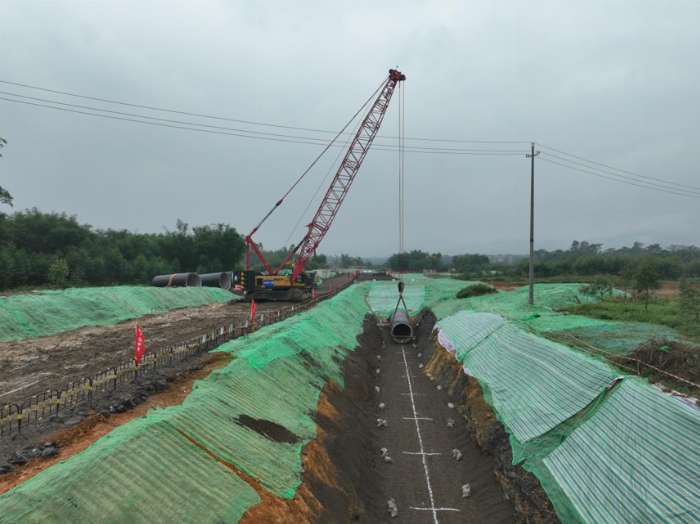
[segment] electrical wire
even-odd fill
[[[700,198],[700,196],[684,192],[670,190],[652,186],[645,185],[628,180],[616,178],[597,172],[551,160],[545,157],[540,157],[541,161],[560,166],[568,169],[595,176],[601,178],[643,188],[689,198]]]
[[[550,150],[587,163],[596,165],[634,177],[634,178],[645,179],[652,181],[660,182],[666,185],[672,185],[682,189],[700,190],[700,186],[696,186],[665,180],[660,178],[643,175],[637,173],[612,166],[611,165],[585,158],[541,143],[536,143],[542,148]],[[550,153],[548,153],[552,156],[557,156]]]
[[[660,189],[666,189],[670,191],[681,192],[687,192],[695,195],[700,196],[700,190],[696,190],[689,188],[679,188],[665,182],[658,182],[642,180],[609,170],[593,167],[588,164],[574,160],[569,159],[565,157],[543,151],[542,154],[556,159],[579,167],[607,174],[625,181],[630,181],[646,185]]]
[[[249,235],[252,236],[282,203],[285,199],[318,162],[321,158],[330,148],[339,137],[378,93],[386,83],[384,79],[382,82],[366,100],[341,129],[326,146],[315,158],[277,202],[273,206],[270,210],[253,229]]]
[[[241,123],[251,125],[263,126],[284,129],[330,134],[335,134],[335,131],[317,128],[285,125],[274,123],[242,119],[175,109],[149,105],[139,104],[118,100],[81,94],[75,92],[58,90],[30,84],[16,82],[0,79],[0,83],[30,89],[56,94],[128,107],[188,116]],[[404,140],[417,141],[459,143],[502,144],[528,144],[530,141],[518,140],[484,140],[446,139],[431,137],[405,137]],[[397,137],[379,135],[379,138],[397,139]]]
[[[295,234],[302,220],[313,204],[322,188],[326,186],[326,182],[331,173],[334,171],[342,154],[347,150],[349,144],[354,137],[350,134],[340,148],[338,148],[338,152],[333,161],[329,166],[323,178],[317,187],[314,193],[307,204],[305,208],[299,216],[296,222],[285,241],[284,246],[289,245],[290,240]]]
[[[18,100],[0,96],[0,100],[42,108],[52,109],[64,112],[160,127],[199,132],[211,134],[278,142],[311,145],[322,145],[327,144],[326,140],[313,137],[308,137],[275,133],[269,133],[251,130],[242,130],[193,122],[165,119],[145,115],[93,108],[93,110],[107,112],[111,114],[96,113],[86,110],[79,109],[89,107],[79,105],[56,102],[67,107],[61,107],[25,100]],[[483,156],[519,155],[523,152],[515,150],[440,148],[415,146],[408,150],[412,153],[468,155]],[[395,151],[396,147],[384,144],[377,144],[373,149],[384,151]],[[24,97],[36,100],[36,97]],[[337,143],[331,147],[340,147]]]

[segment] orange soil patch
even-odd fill
[[[511,282],[499,281],[493,281],[489,283],[495,288],[499,290],[507,291],[515,289],[521,286],[519,285],[521,284],[515,284]]]
[[[664,298],[673,298],[679,295],[679,281],[662,281],[659,289],[655,290],[655,294],[659,297]]]
[[[162,408],[180,404],[192,391],[193,383],[197,380],[208,376],[211,371],[225,366],[230,360],[230,355],[226,353],[211,353],[204,367],[189,374],[172,383],[167,390],[150,396],[145,402],[126,412],[109,416],[93,415],[87,418],[75,427],[57,432],[47,437],[46,442],[55,442],[59,447],[58,455],[48,458],[34,458],[25,465],[0,479],[0,495],[19,484],[31,478],[48,467],[58,462],[64,461],[73,455],[82,451],[117,427],[135,418],[143,416],[152,408]]]
[[[256,524],[261,522],[279,524],[316,523],[324,507],[310,490],[309,479],[340,489],[336,482],[336,470],[326,450],[325,443],[327,436],[326,432],[317,426],[317,437],[303,448],[302,455],[302,462],[304,482],[292,499],[284,499],[272,495],[261,486],[258,481],[240,472],[233,466],[224,464],[232,469],[254,488],[261,498],[261,502],[247,511],[241,520],[241,524]],[[320,396],[317,407],[318,413],[336,421],[340,415],[336,409],[328,400],[328,395],[336,386],[327,384]]]

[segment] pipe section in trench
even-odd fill
[[[401,344],[410,342],[414,337],[412,321],[411,320],[406,312],[402,310],[396,310],[390,318],[391,332],[391,336],[394,341]]]

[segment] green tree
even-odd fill
[[[614,287],[612,282],[610,278],[603,276],[599,276],[594,279],[589,285],[582,288],[582,292],[595,296],[601,299],[604,299],[612,295]]]
[[[345,268],[360,267],[364,266],[364,263],[361,257],[353,257],[347,254],[341,254],[339,264],[341,268]]]
[[[490,262],[489,257],[485,255],[475,254],[467,254],[463,255],[459,255],[452,258],[452,266],[459,274],[467,276],[480,274],[485,270],[489,268]]]
[[[421,272],[425,270],[440,270],[444,268],[441,253],[435,253],[431,254],[420,250],[411,250],[413,251],[394,254],[389,258],[388,263],[391,269],[397,271],[417,271]]]
[[[12,206],[13,198],[11,194],[7,190],[0,186],[0,203],[5,204]],[[7,144],[7,140],[0,136],[0,150]],[[2,157],[2,154],[0,154],[0,157]]]
[[[634,286],[638,296],[645,303],[645,310],[648,310],[648,306],[653,294],[653,290],[658,289],[660,282],[660,276],[655,263],[653,259],[647,258],[640,263],[635,273]]]
[[[12,206],[13,201],[13,197],[12,196],[7,190],[0,186],[0,203]]]
[[[696,322],[700,321],[700,282],[683,279],[680,284],[680,302],[682,314],[693,317]]]
[[[319,254],[312,257],[307,264],[306,269],[310,270],[319,269],[323,269],[328,267],[327,256],[323,254]]]
[[[65,287],[68,281],[69,267],[66,259],[60,257],[56,257],[49,267],[47,278],[48,282],[53,285],[59,287]]]

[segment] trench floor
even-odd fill
[[[464,419],[450,406],[447,392],[438,389],[422,370],[432,349],[428,331],[422,329],[416,342],[402,345],[393,342],[385,331],[382,332],[383,342],[369,357],[380,372],[374,375],[375,385],[381,389],[375,393],[377,418],[387,419],[387,426],[377,429],[378,455],[382,447],[387,449],[392,462],[377,461],[377,472],[384,499],[394,498],[399,512],[397,517],[390,519],[387,509],[385,522],[417,523],[514,523],[513,506],[506,501],[494,475],[493,458],[485,455],[471,442]],[[462,485],[470,484],[471,493],[469,497],[462,497]],[[459,450],[462,459],[456,460],[452,450]],[[453,427],[448,427],[448,420],[454,421]]]

